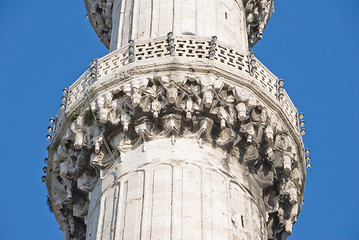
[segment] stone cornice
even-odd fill
[[[71,112],[78,99],[83,97],[83,91],[97,79],[97,81],[111,82],[111,79],[117,74],[131,70],[131,72],[136,71],[160,71],[165,68],[173,67],[168,64],[175,63],[181,66],[185,69],[188,69],[187,64],[198,66],[205,71],[207,66],[211,69],[216,68],[218,73],[225,72],[234,79],[250,79],[256,86],[260,90],[271,98],[281,106],[294,128],[298,128],[297,110],[283,88],[284,93],[283,98],[278,99],[278,78],[272,73],[261,63],[255,58],[251,59],[247,54],[241,51],[234,49],[218,40],[212,58],[209,53],[211,42],[211,38],[204,39],[196,37],[184,36],[177,36],[174,38],[175,50],[173,56],[170,56],[167,47],[166,37],[159,38],[149,41],[135,41],[134,46],[134,62],[129,62],[128,57],[128,45],[97,60],[97,72],[94,80],[91,76],[93,73],[89,70],[84,73],[70,88],[70,92],[67,107]],[[256,71],[252,71],[249,62],[254,61]],[[155,47],[156,52],[152,51]],[[156,68],[154,70],[150,67]]]
[[[289,234],[301,206],[305,173],[301,145],[296,143],[295,137],[277,116],[261,99],[243,86],[230,84],[214,74],[201,72],[197,74],[178,71],[169,71],[136,78],[134,74],[126,81],[119,81],[111,87],[107,85],[105,92],[94,92],[85,105],[65,117],[67,124],[63,124],[61,133],[56,136],[50,146],[48,184],[56,215],[64,224],[69,237],[77,234],[75,230],[83,228],[83,219],[86,215],[87,203],[86,196],[96,181],[97,175],[93,167],[101,170],[110,168],[123,153],[140,147],[146,152],[146,143],[156,139],[166,138],[174,144],[177,138],[196,139],[200,148],[204,144],[209,144],[226,152],[248,169],[253,178],[263,191],[267,214],[269,230],[275,236],[284,232]],[[282,215],[280,209],[290,214]],[[99,87],[102,82],[97,82]]]

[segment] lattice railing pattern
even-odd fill
[[[166,39],[159,39],[156,41],[141,43],[136,44],[135,51],[135,61],[141,61],[151,59],[161,58],[170,55],[168,50],[167,49],[167,44]]]
[[[102,58],[98,60],[98,78],[100,78],[110,74],[117,71],[119,68],[129,63],[127,48],[123,48],[119,49],[119,50],[109,54]]]
[[[261,86],[269,91],[272,96],[276,98],[277,98],[277,76],[276,76],[272,73],[260,62],[256,58],[256,66],[257,70],[254,74],[254,77],[260,85]]]
[[[241,71],[245,71],[245,72],[249,73],[248,68],[248,60],[247,60],[245,55],[242,53],[226,46],[222,44],[218,44],[218,45],[216,49],[216,54],[214,58],[214,60],[220,61],[219,62],[235,68]]]
[[[195,58],[201,59],[204,58],[209,58],[209,42],[205,40],[181,39],[175,39],[175,48],[176,50],[175,55],[180,57]]]
[[[287,94],[285,90],[284,92],[284,96],[281,101],[282,108],[288,117],[291,123],[294,127],[298,127],[298,115],[297,110]]]
[[[84,72],[82,76],[73,84],[69,87],[69,92],[67,100],[67,108],[71,107],[74,104],[78,101],[83,98],[84,94],[84,92],[96,79],[91,76],[91,72],[89,68],[88,70]]]
[[[250,77],[249,70],[249,59],[248,54],[230,47],[223,43],[218,42],[215,48],[215,54],[211,59],[209,52],[211,41],[209,38],[201,39],[191,36],[181,36],[174,38],[175,51],[174,56],[179,57],[200,59],[204,59],[212,61],[220,66],[223,64],[234,69],[234,71],[246,74]],[[168,44],[166,36],[150,41],[135,41],[135,63],[161,58],[172,57],[168,48]],[[102,78],[111,75],[119,70],[123,66],[130,64],[128,46],[125,46],[109,54],[102,58],[98,59],[97,64],[97,78]],[[266,90],[273,99],[277,99],[277,77],[272,73],[260,62],[256,58],[256,71],[253,76],[256,83],[261,87]],[[94,81],[89,78],[90,72],[86,71],[70,88],[68,100],[67,104],[67,108],[72,108],[75,102],[84,97],[83,93],[88,86]],[[297,111],[292,102],[285,92],[281,102],[282,108],[287,114],[294,127],[297,127]]]

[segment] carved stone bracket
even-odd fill
[[[98,36],[103,44],[107,47],[109,47],[111,38],[112,24],[112,16],[113,4],[113,0],[87,0],[87,6],[88,16],[91,20],[91,22]]]
[[[80,111],[70,114],[71,122],[61,139],[54,140],[50,147],[50,158],[53,162],[52,175],[52,192],[51,197],[57,218],[62,220],[65,234],[73,238],[84,239],[86,228],[84,218],[87,214],[88,204],[88,193],[91,192],[99,176],[98,171],[110,168],[123,153],[141,147],[146,152],[146,142],[159,138],[169,138],[174,145],[176,138],[196,138],[200,147],[204,144],[210,144],[214,147],[223,149],[245,166],[261,190],[265,206],[269,239],[281,239],[290,234],[302,204],[304,173],[301,172],[302,156],[299,148],[286,128],[273,112],[249,91],[242,87],[228,85],[213,75],[194,77],[178,72],[172,74],[136,79],[121,84],[110,92],[98,95],[89,105]]]
[[[262,39],[262,35],[267,23],[268,23],[270,17],[273,10],[274,0],[244,0],[243,2],[245,9],[247,27],[248,39],[249,47],[252,48],[258,41]]]

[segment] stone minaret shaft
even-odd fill
[[[238,48],[243,50],[247,50],[248,46],[245,22],[245,14],[241,3],[234,0],[229,1],[223,0],[215,0],[199,1],[187,0],[183,1],[165,0],[150,1],[146,0],[124,0],[122,1],[114,1],[113,10],[112,30],[110,47],[110,51],[115,50],[122,46],[127,44],[130,39],[146,40],[153,39],[164,36],[169,32],[173,32],[174,36],[183,35],[192,35],[205,37],[216,36],[221,36],[221,40]]]
[[[296,109],[283,88],[283,83],[256,59],[250,48],[259,40],[273,10],[273,0],[85,0],[90,22],[103,43],[111,50],[109,54],[92,62],[89,68],[69,89],[66,102],[58,113],[49,150],[49,160],[46,181],[54,213],[66,239],[107,240],[123,239],[160,240],[191,240],[286,239],[290,234],[301,208],[306,174],[303,147]]]

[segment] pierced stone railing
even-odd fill
[[[146,61],[152,61],[156,59],[162,59],[175,57],[187,60],[193,59],[197,59],[214,63],[219,67],[231,70],[233,73],[244,76],[248,79],[252,79],[266,94],[279,103],[294,128],[298,128],[297,110],[285,91],[280,101],[278,97],[278,87],[277,85],[278,77],[271,72],[256,58],[256,70],[252,77],[250,74],[249,65],[249,54],[232,48],[227,44],[217,41],[214,55],[210,56],[211,38],[200,38],[193,36],[179,36],[174,38],[174,43],[175,49],[174,56],[171,56],[168,46],[167,37],[158,38],[152,41],[138,40],[134,41],[135,49],[134,61],[130,61],[129,52],[129,44],[97,60],[95,78],[90,68],[72,85],[70,86],[67,104],[67,112],[71,112],[76,108],[76,104],[85,97],[84,92],[92,83],[98,79],[112,76],[120,71],[122,67],[131,64],[146,63]]]
[[[281,106],[283,110],[286,114],[290,121],[293,126],[299,129],[298,122],[298,113],[296,108],[291,100],[288,95],[286,91],[284,91],[284,95],[282,99],[280,101]]]
[[[282,108],[284,112],[285,112],[291,123],[294,127],[298,127],[298,115],[296,107],[294,105],[288,95],[286,91],[284,90],[283,94],[283,98],[279,99],[278,94],[278,77],[276,76],[269,70],[257,59],[256,60],[256,65],[257,71],[255,72],[253,77],[256,79],[258,84],[265,89],[268,90],[271,95],[271,97],[275,98],[279,101]]]
[[[67,109],[71,108],[74,104],[84,97],[84,93],[87,89],[88,87],[92,85],[94,81],[96,81],[98,77],[97,78],[96,73],[92,72],[90,68],[82,74],[82,76],[73,84],[69,87],[69,92],[67,100]]]

